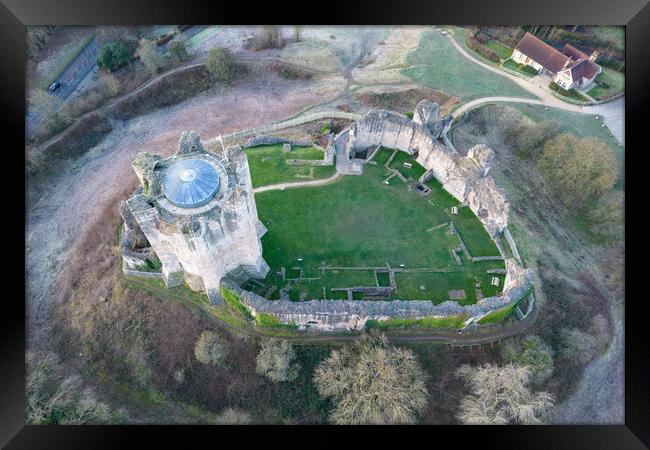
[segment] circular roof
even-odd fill
[[[177,162],[166,169],[162,185],[163,195],[173,204],[179,207],[190,208],[201,206],[211,200],[219,189],[220,183],[219,175],[214,167],[207,162],[199,159],[188,159]]]

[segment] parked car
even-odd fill
[[[49,91],[54,92],[58,89],[60,88],[61,84],[59,81],[56,81],[49,87]]]

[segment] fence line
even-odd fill
[[[353,120],[358,120],[361,116],[360,114],[343,112],[344,111],[326,111],[324,112],[316,113],[277,122],[271,124],[240,131],[215,137],[204,142],[205,146],[210,146],[222,141],[225,146],[228,141],[232,142],[246,137],[261,134],[266,134],[271,132],[304,124],[313,121],[331,118],[335,118]]]

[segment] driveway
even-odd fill
[[[449,33],[443,33],[456,49],[466,58],[473,63],[504,77],[508,78],[536,96],[541,100],[518,99],[513,97],[488,97],[477,99],[462,106],[453,113],[455,117],[483,103],[500,101],[539,104],[575,112],[601,115],[605,123],[619,143],[624,144],[624,97],[598,105],[580,106],[565,102],[552,95],[548,87],[549,80],[543,76],[539,75],[528,81],[498,69],[477,59],[466,51]]]
[[[582,112],[589,114],[596,114],[602,116],[605,123],[616,139],[624,146],[625,144],[625,123],[624,119],[625,115],[625,99],[624,96],[603,104],[584,106],[582,108]]]

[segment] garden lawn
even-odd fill
[[[290,166],[285,162],[289,159],[312,160],[324,159],[324,152],[313,147],[300,147],[292,146],[291,152],[284,152],[282,144],[249,147],[243,151],[247,156],[251,173],[253,188],[279,183],[304,181],[332,177],[335,172],[335,166],[312,167],[308,166]]]
[[[622,73],[606,67],[602,67],[603,72],[596,78],[609,85],[608,89],[597,85],[589,91],[587,93],[591,96],[599,100],[605,99],[615,95],[623,91],[624,87],[624,74]]]
[[[445,36],[437,32],[432,31],[424,33],[417,49],[409,54],[406,60],[409,67],[402,69],[402,73],[417,82],[430,87],[441,90],[450,95],[458,96],[463,102],[486,96],[511,96],[529,98],[534,98],[533,95],[507,78],[494,73],[470,61],[457,51]]]
[[[351,267],[391,267],[451,269],[451,273],[427,273],[414,276],[399,274],[398,291],[392,298],[408,299],[423,298],[439,302],[448,300],[447,290],[473,288],[466,292],[467,302],[475,302],[473,286],[477,279],[484,286],[489,283],[488,268],[504,268],[503,261],[473,263],[464,259],[462,267],[458,267],[450,251],[459,245],[459,240],[448,232],[448,225],[429,231],[433,227],[453,221],[473,255],[498,256],[498,250],[478,219],[466,208],[460,208],[460,215],[450,215],[449,206],[459,204],[434,180],[427,182],[434,192],[425,198],[410,189],[402,182],[386,185],[382,182],[389,173],[384,166],[366,164],[362,176],[344,176],[336,182],[324,186],[268,191],[256,194],[258,215],[269,231],[262,238],[264,257],[271,269],[260,291],[268,292],[273,285],[277,290],[268,296],[272,299],[279,298],[279,288],[287,288],[291,301],[323,298],[323,287],[327,298],[347,298],[344,292],[332,291],[332,288],[345,288],[377,285],[374,270],[345,270]],[[284,281],[277,273],[282,269],[302,268],[302,280]],[[399,152],[400,162],[406,155],[417,175],[423,168],[404,153]],[[375,156],[384,162],[392,150],[382,149]],[[321,265],[343,269],[321,271]],[[427,287],[423,295],[419,287],[423,284]]]
[[[493,40],[489,40],[485,45],[496,53],[500,58],[504,59],[508,59],[512,54],[513,50],[503,45],[498,42]]]
[[[529,77],[533,77],[537,75],[537,71],[533,68],[529,66],[523,64],[519,64],[512,60],[513,59],[508,59],[503,63],[503,67],[520,73],[525,76]]]

